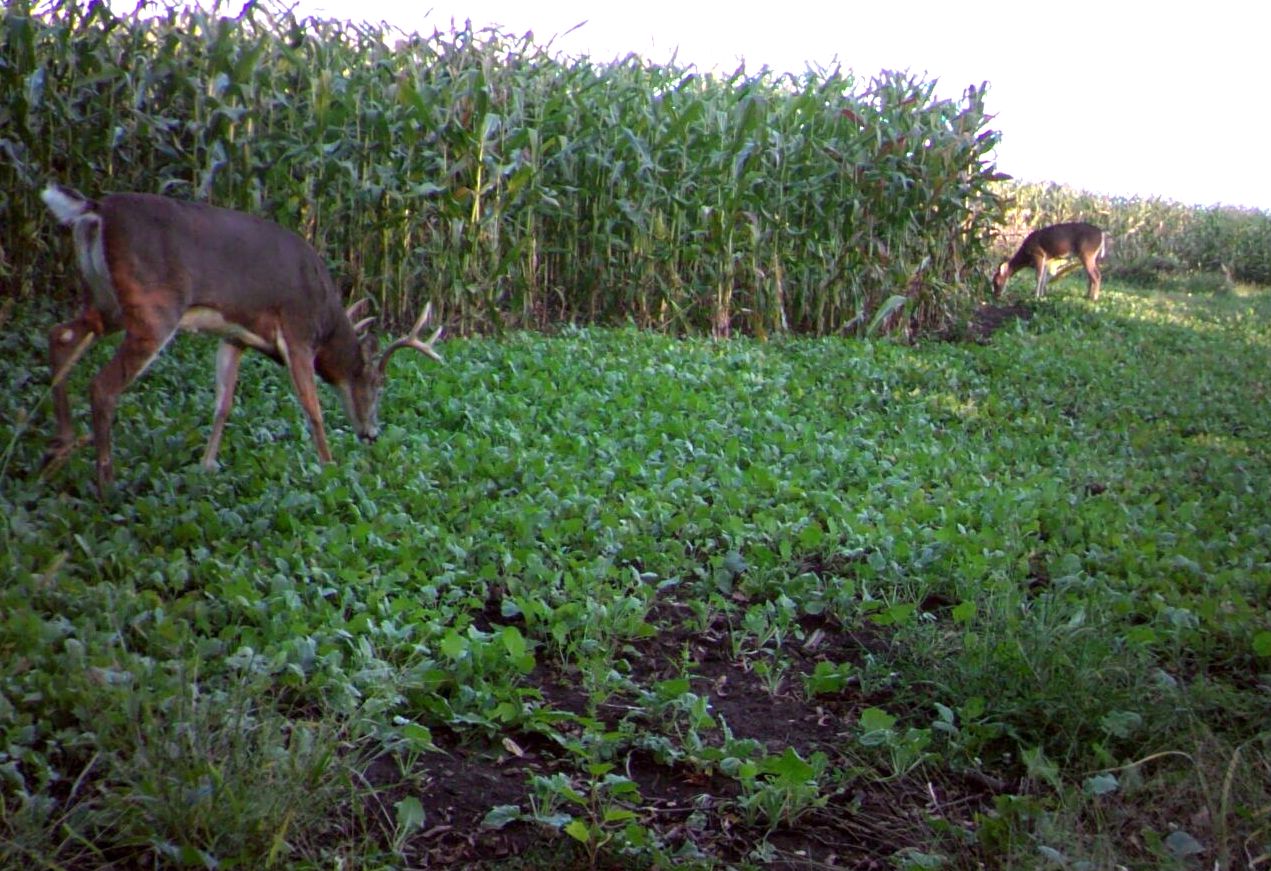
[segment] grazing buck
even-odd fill
[[[992,280],[995,295],[1000,295],[1009,278],[1018,271],[1030,266],[1037,271],[1036,297],[1040,298],[1044,294],[1049,278],[1047,260],[1075,256],[1080,259],[1088,278],[1088,299],[1097,300],[1100,292],[1101,276],[1097,261],[1105,252],[1105,234],[1099,227],[1083,222],[1055,224],[1032,232],[1026,237],[1016,253],[995,272]]]
[[[58,325],[49,333],[56,431],[44,463],[60,463],[76,446],[65,382],[68,372],[97,337],[122,330],[125,336],[113,357],[92,380],[90,393],[99,495],[104,497],[112,480],[111,427],[119,395],[143,372],[179,330],[217,332],[222,338],[216,357],[216,405],[211,434],[202,462],[213,469],[224,426],[231,409],[241,356],[250,346],[287,367],[322,462],[333,459],[325,435],[314,372],[335,387],[359,437],[370,442],[378,436],[377,411],[389,359],[398,349],[410,347],[440,361],[434,346],[441,328],[425,343],[417,337],[431,310],[427,305],[411,331],[376,357],[375,340],[361,335],[372,319],[351,322],[362,300],[345,310],[321,256],[300,236],[272,222],[242,212],[148,194],[113,193],[96,202],[66,187],[49,185],[41,197],[59,221],[72,229],[78,265],[84,281],[84,307],[78,318]]]

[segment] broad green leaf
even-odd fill
[[[880,708],[870,707],[861,711],[859,718],[859,724],[862,731],[871,732],[889,730],[893,728],[896,722],[896,718]]]
[[[820,523],[815,520],[812,520],[803,526],[798,535],[800,546],[805,550],[814,550],[820,547],[824,539],[824,531]]]
[[[524,637],[516,627],[512,626],[505,626],[501,634],[504,646],[512,659],[520,659],[524,657],[526,652],[526,642]]]
[[[450,659],[459,659],[467,653],[469,646],[469,640],[453,629],[449,629],[443,637],[439,646],[442,653]]]
[[[976,603],[972,601],[964,601],[954,606],[951,611],[951,616],[955,623],[964,624],[971,622],[976,615],[977,611]]]
[[[1143,720],[1141,715],[1133,711],[1111,711],[1100,719],[1100,725],[1106,732],[1121,738],[1127,738],[1141,727]]]
[[[564,826],[564,830],[568,835],[581,843],[586,844],[591,840],[592,835],[590,827],[583,821],[578,819],[574,819]]]
[[[417,723],[411,722],[400,726],[401,735],[417,750],[432,750],[436,749],[432,736],[431,730],[427,727]]]
[[[1264,630],[1255,634],[1252,643],[1253,650],[1256,655],[1263,657],[1271,657],[1271,631]]]
[[[489,810],[482,821],[482,827],[487,828],[500,829],[512,822],[524,820],[524,815],[519,805],[496,805]]]
[[[422,827],[425,822],[426,816],[422,803],[415,796],[408,796],[395,803],[397,828],[400,835],[417,830]]]
[[[1119,782],[1113,773],[1102,773],[1085,778],[1083,786],[1084,792],[1088,795],[1100,796],[1116,791],[1119,787]]]
[[[775,776],[781,781],[793,784],[806,782],[813,779],[815,775],[815,769],[800,757],[792,747],[788,747],[779,757],[769,757],[763,761],[762,770]]]
[[[1127,631],[1125,635],[1127,642],[1137,645],[1147,646],[1156,643],[1158,639],[1157,633],[1152,627],[1145,625],[1133,627]]]

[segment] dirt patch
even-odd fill
[[[551,857],[553,867],[587,867],[587,854],[566,834],[546,823],[521,819],[498,828],[483,824],[495,806],[516,806],[527,815],[533,810],[531,779],[536,775],[566,777],[573,789],[584,791],[590,776],[573,740],[582,735],[581,720],[599,724],[616,739],[608,758],[615,772],[635,783],[639,798],[621,804],[670,854],[683,850],[727,864],[746,862],[781,868],[827,867],[890,868],[890,857],[903,845],[930,843],[933,816],[958,827],[991,800],[992,791],[979,782],[932,784],[918,775],[889,781],[849,776],[821,783],[818,799],[794,818],[777,820],[748,810],[746,785],[700,748],[722,746],[728,740],[754,740],[770,758],[794,749],[804,759],[823,752],[835,770],[851,771],[860,709],[889,702],[887,689],[863,692],[858,682],[848,681],[840,691],[809,697],[803,683],[820,662],[859,663],[888,645],[882,634],[848,630],[825,617],[804,615],[797,636],[783,640],[778,658],[773,647],[734,649],[726,616],[717,615],[702,626],[689,607],[663,599],[647,619],[660,630],[655,636],[627,640],[615,654],[614,665],[634,690],[596,699],[585,691],[583,675],[558,663],[540,663],[525,683],[539,692],[542,709],[563,715],[545,732],[509,731],[495,737],[434,730],[439,751],[414,760],[408,772],[383,759],[364,774],[373,788],[374,816],[392,820],[396,801],[409,794],[422,802],[427,821],[403,849],[412,864],[424,867],[522,867],[534,857]],[[667,680],[689,691],[662,704],[654,696]],[[707,700],[705,720],[683,709],[682,698]],[[554,810],[586,816],[580,808],[559,802]],[[602,867],[622,867],[616,858]]]
[[[966,322],[945,332],[942,336],[945,340],[987,343],[994,333],[1016,320],[1028,320],[1032,315],[1032,309],[1022,301],[1008,304],[984,303],[977,307]]]

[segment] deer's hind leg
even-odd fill
[[[178,331],[181,317],[177,294],[164,287],[146,287],[126,278],[128,293],[122,295],[134,301],[131,306],[124,307],[122,318],[125,335],[115,354],[92,380],[90,388],[93,434],[97,457],[97,477],[99,494],[103,499],[114,478],[111,451],[111,430],[119,397],[127,387],[143,373]],[[116,284],[125,283],[116,275]]]
[[[244,351],[242,346],[230,341],[222,341],[218,347],[216,362],[216,400],[214,418],[211,434],[201,464],[208,469],[214,469],[225,424],[232,408],[241,358]]]
[[[1048,262],[1046,257],[1042,256],[1035,261],[1035,266],[1037,274],[1037,281],[1035,293],[1036,298],[1041,299],[1046,291],[1049,278]]]
[[[88,307],[78,318],[58,324],[49,331],[49,354],[55,422],[55,431],[46,450],[42,463],[44,470],[50,471],[61,465],[78,444],[71,418],[66,380],[76,364],[97,338],[108,332],[97,310]]]

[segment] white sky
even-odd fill
[[[828,0],[782,0],[776,3],[645,0],[606,3],[577,0],[298,0],[297,13],[394,24],[402,30],[428,32],[470,19],[476,28],[495,23],[517,36],[531,30],[537,42],[561,52],[604,62],[634,51],[654,62],[666,62],[678,48],[678,63],[733,70],[743,58],[749,70],[799,71],[837,61],[864,80],[883,69],[903,70],[937,79],[942,96],[958,96],[968,84],[989,81],[988,106],[1003,137],[996,154],[999,169],[1026,181],[1054,181],[1105,195],[1158,196],[1190,205],[1233,204],[1271,210],[1271,67],[1271,5],[1265,1],[1040,3],[1023,0],[897,0]]]

